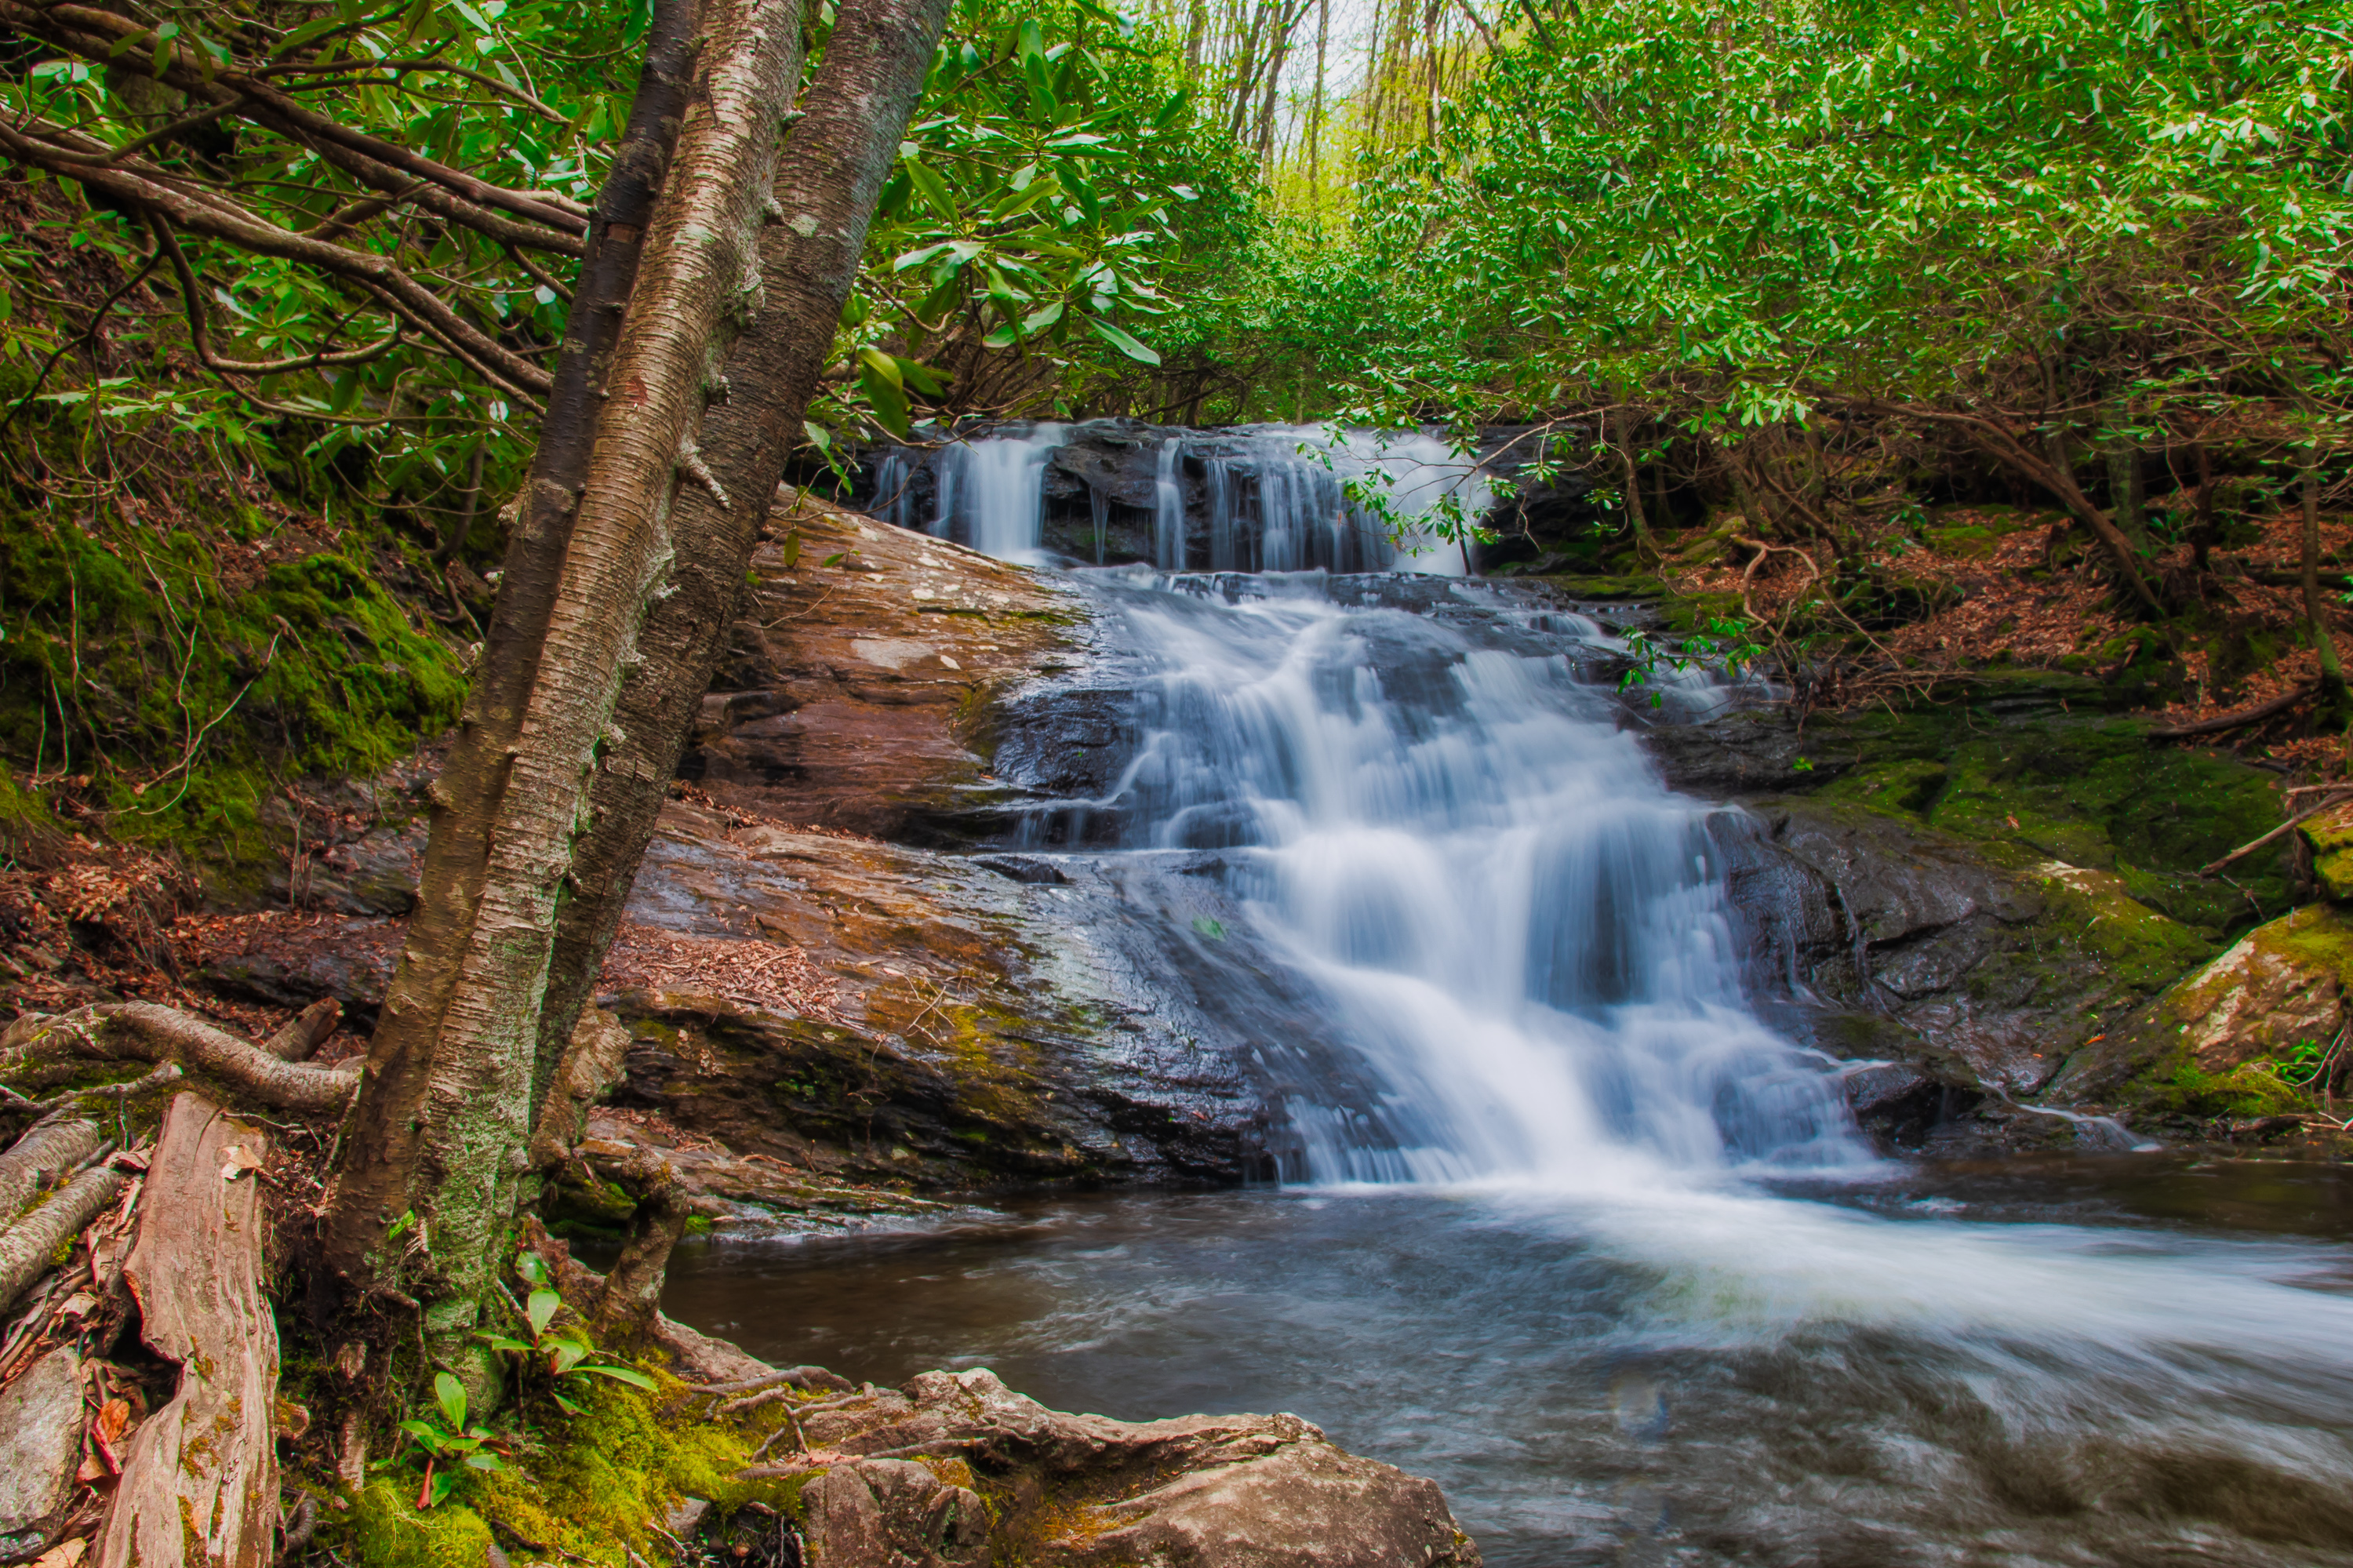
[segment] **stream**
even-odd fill
[[[2138,1154],[1952,1168],[1879,1160],[1853,1127],[1829,1065],[1766,1022],[1722,870],[1739,811],[1669,793],[1578,653],[1623,648],[1593,620],[1482,601],[1484,631],[1390,607],[1373,578],[1069,567],[1139,678],[1131,757],[1108,794],[1039,812],[1028,837],[1060,853],[1140,857],[1210,853],[1251,938],[1354,1057],[1351,1092],[1322,1094],[1268,1037],[1260,1064],[1286,1084],[1291,1143],[1280,1185],[998,1202],[923,1229],[690,1248],[672,1264],[667,1309],[766,1357],[891,1383],[929,1367],[986,1365],[1047,1404],[1140,1420],[1193,1411],[1293,1410],[1356,1450],[1436,1478],[1492,1564],[2353,1564],[2353,1187],[2333,1170]],[[1271,463],[1219,520],[1229,559],[1358,563],[1366,529],[1336,488]],[[1036,549],[1039,429],[1019,441],[976,442],[957,471],[986,514],[934,520],[1002,556]],[[1693,713],[1737,695],[1693,671],[1663,677],[1662,708]],[[1395,485],[1423,507],[1461,488],[1423,466]],[[1187,556],[1183,519],[1159,533],[1163,567],[1222,564]],[[1171,948],[1227,939],[1198,920]]]

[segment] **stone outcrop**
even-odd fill
[[[2071,1122],[2012,1109],[2014,1101],[2069,1107],[2093,1102],[2149,1065],[2155,1046],[2143,1019],[2154,997],[2217,954],[2252,913],[2278,914],[2289,907],[2294,874],[2285,848],[2245,862],[2233,885],[2198,876],[2198,868],[2279,821],[2276,779],[2227,757],[2151,742],[2139,724],[2105,714],[2098,684],[2067,673],[1991,671],[1947,684],[1936,703],[1805,717],[1768,708],[1646,730],[1645,741],[1672,785],[1744,805],[1747,822],[1725,833],[1736,907],[1750,923],[1757,991],[1787,996],[1778,1021],[1835,1056],[1880,1065],[1849,1070],[1849,1097],[1863,1121],[1903,1148],[1989,1138],[2007,1146],[2071,1140]]]
[[[964,1568],[992,1561],[1018,1561],[1041,1568],[1103,1568],[1139,1563],[1190,1568],[1472,1568],[1482,1559],[1433,1483],[1342,1450],[1296,1415],[1198,1415],[1139,1424],[1054,1412],[1007,1388],[990,1371],[922,1373],[900,1390],[818,1402],[830,1407],[798,1420],[811,1450],[780,1468],[822,1471],[800,1490],[811,1553],[828,1568]]]
[[[986,757],[987,715],[1024,683],[1065,673],[1089,653],[1085,609],[1072,595],[1026,572],[966,549],[811,502],[791,514],[789,534],[761,546],[731,651],[706,700],[681,774],[722,804],[789,821],[896,838],[952,842],[1002,824],[989,808],[1017,792],[997,784]]]
[[[2347,1026],[2346,993],[2353,982],[2353,921],[2331,906],[2315,904],[2250,931],[2220,956],[2182,977],[2127,1027],[2071,1062],[2059,1088],[2075,1096],[2144,1100],[2233,1075],[2240,1069],[2306,1056],[2312,1062],[2341,1044]],[[2248,1081],[2239,1089],[2259,1093],[2267,1085]]]

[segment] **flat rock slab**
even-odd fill
[[[81,1451],[84,1404],[79,1355],[70,1345],[48,1352],[0,1393],[0,1554],[13,1558],[43,1545],[70,1502]]]

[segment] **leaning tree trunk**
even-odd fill
[[[370,1052],[368,1078],[329,1188],[324,1225],[327,1262],[346,1282],[420,1305],[432,1351],[478,1383],[489,1368],[471,1338],[525,1174],[541,1009],[554,929],[599,753],[622,740],[613,727],[616,700],[645,609],[666,586],[674,551],[672,507],[681,482],[711,482],[696,446],[728,329],[760,309],[756,250],[778,132],[799,76],[801,47],[799,0],[707,0],[696,28],[700,52],[669,176],[643,240],[643,257],[605,380],[583,482],[575,494],[535,471],[523,523],[570,514],[559,574],[546,594],[544,615],[517,613],[517,643],[499,657],[529,662],[528,677],[485,662],[483,684],[500,698],[471,702],[460,726],[467,767],[448,768],[432,791],[433,833],[412,927]],[[414,1216],[416,1242],[393,1255],[384,1239],[403,1216]]]
[[[705,419],[702,450],[730,505],[700,490],[680,495],[672,592],[649,609],[615,717],[617,735],[591,781],[588,830],[572,864],[573,891],[559,914],[554,959],[539,1033],[536,1094],[545,1094],[608,948],[698,708],[735,620],[750,556],[831,347],[831,333],[808,326],[838,321],[855,281],[871,213],[917,100],[949,7],[949,0],[870,0],[842,12],[798,122],[779,159],[774,194],[784,218],[762,238],[763,306],[725,364],[728,396]]]

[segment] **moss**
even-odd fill
[[[2047,861],[2116,874],[2128,896],[2215,939],[2286,909],[2290,893],[2282,856],[2245,861],[2232,885],[2198,877],[2198,868],[2277,824],[2280,807],[2274,777],[2219,754],[2151,745],[2140,722],[2102,716],[2094,703],[2076,704],[2071,678],[2050,672],[1984,673],[1950,691],[1950,701],[1898,712],[1835,716],[1809,731],[1808,755],[1843,767],[1820,793],[1900,813],[2009,854],[2015,866]]]
[[[2242,1064],[2221,1074],[2210,1074],[2189,1062],[2176,1062],[2161,1074],[2153,1074],[2145,1078],[2135,1098],[2147,1112],[2207,1120],[2220,1117],[2242,1118],[2300,1112],[2317,1108],[2309,1095],[2281,1078],[2274,1063],[2264,1060]]]
[[[490,1528],[479,1514],[454,1500],[421,1513],[415,1509],[406,1489],[388,1479],[380,1479],[364,1489],[353,1510],[352,1531],[358,1562],[367,1568],[482,1568],[493,1542]]]
[[[261,806],[290,779],[375,773],[453,723],[466,685],[459,654],[448,638],[417,621],[383,584],[405,568],[353,535],[338,546],[262,566],[237,540],[245,525],[224,513],[171,533],[105,514],[63,522],[46,513],[0,508],[0,753],[20,767],[75,773],[80,802],[97,810],[112,837],[178,846],[195,858],[237,863],[273,853]],[[0,798],[0,823],[47,811],[46,803]],[[237,561],[241,580],[223,577],[223,561]]]
[[[1574,599],[1597,601],[1658,600],[1673,602],[1664,584],[1653,577],[1639,575],[1609,576],[1549,575],[1537,579],[1548,583]]]
[[[570,1393],[581,1414],[558,1420],[543,1435],[540,1446],[506,1471],[481,1478],[470,1500],[482,1516],[520,1541],[557,1547],[596,1562],[623,1564],[629,1551],[653,1551],[650,1529],[684,1495],[710,1499],[723,1515],[754,1500],[782,1507],[790,1489],[772,1481],[740,1481],[733,1475],[748,1462],[752,1443],[736,1425],[699,1421],[682,1384],[664,1378],[660,1391],[649,1395],[605,1380],[580,1380],[590,1386]]]

